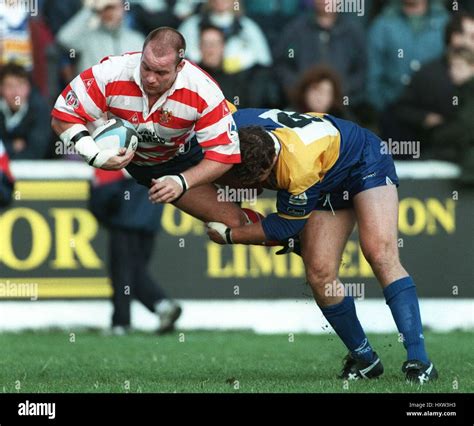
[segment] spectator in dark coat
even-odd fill
[[[286,92],[290,92],[301,74],[307,69],[315,65],[322,64],[328,65],[335,69],[342,78],[343,90],[344,94],[349,96],[351,105],[355,105],[362,100],[365,86],[367,67],[367,51],[365,37],[363,30],[355,21],[341,14],[326,11],[326,2],[322,0],[314,0],[314,12],[302,15],[291,21],[284,29],[279,44],[276,49],[276,70]]]
[[[60,28],[81,9],[82,5],[82,0],[69,0],[66,2],[63,0],[45,0],[43,4],[42,10],[42,14],[46,23],[55,36],[60,29]]]
[[[280,89],[277,83],[273,77],[271,69],[267,67],[259,65],[255,65],[245,70],[231,73],[226,68],[224,64],[225,50],[226,42],[223,30],[213,25],[203,26],[200,33],[200,51],[201,61],[198,65],[212,77],[219,85],[227,99],[239,108],[258,107],[272,108],[280,106]]]
[[[11,63],[0,68],[0,136],[11,159],[43,159],[47,157],[50,148],[51,134],[49,114],[49,109],[47,103],[37,91],[33,89],[27,71],[19,65]]]
[[[450,76],[456,88],[456,95],[455,112],[452,118],[440,127],[433,133],[432,138],[435,149],[438,153],[437,157],[452,161],[456,161],[460,164],[462,169],[461,180],[466,183],[474,186],[474,73],[474,51],[463,48],[453,48],[448,52],[449,70]]]
[[[370,103],[379,113],[380,136],[386,140],[390,138],[401,140],[407,137],[400,133],[394,110],[396,104],[405,88],[410,82],[413,75],[424,64],[440,56],[444,50],[443,39],[443,32],[449,17],[445,8],[437,0],[401,0],[386,7],[380,16],[375,19],[370,29],[368,49],[369,55],[368,82],[367,90]]]
[[[174,325],[181,313],[181,307],[175,302],[167,298],[163,290],[151,277],[148,271],[148,265],[153,251],[155,236],[160,228],[161,214],[162,208],[160,204],[154,205],[149,202],[147,189],[137,184],[131,179],[126,179],[122,170],[116,171],[107,171],[95,168],[95,183],[92,188],[90,202],[90,209],[97,219],[109,232],[109,271],[114,291],[113,302],[112,330],[114,334],[124,334],[129,330],[131,323],[131,301],[133,297],[139,301],[149,310],[157,314],[160,321],[158,333],[162,334],[174,331]]]
[[[13,177],[10,170],[9,165],[9,159],[3,144],[0,139],[0,207],[5,207],[11,202],[13,190]]]
[[[447,11],[436,0],[430,3],[426,0],[403,0],[386,7],[382,14],[374,20],[369,35],[369,58],[368,91],[371,103],[381,112],[389,105],[397,100],[405,86],[409,84],[412,74],[420,69],[421,65],[441,55],[443,51],[443,32],[449,17]]]
[[[405,140],[418,140],[422,141],[423,156],[427,158],[434,155],[430,141],[441,125],[450,120],[456,109],[454,105],[455,87],[450,77],[448,60],[446,54],[422,66],[420,70],[414,74],[410,85],[406,88],[397,104],[393,109],[395,119],[397,119],[400,132],[399,138]],[[474,51],[474,18],[466,13],[460,13],[453,16],[446,28],[445,37],[445,42],[448,48],[465,48]],[[440,154],[439,150],[436,155]]]

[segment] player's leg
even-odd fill
[[[220,222],[225,224],[229,227],[243,226],[246,222],[246,218],[240,207],[236,203],[219,200],[216,186],[212,184],[205,184],[188,190],[183,196],[173,203],[178,208],[204,222]]]
[[[353,210],[349,209],[338,210],[336,214],[326,211],[314,211],[308,220],[300,236],[301,242],[302,257],[305,265],[306,277],[318,306],[323,307],[333,305],[342,301],[343,297],[332,291],[330,285],[337,280],[338,271],[345,245],[354,227],[355,219]]]
[[[414,281],[400,263],[397,243],[398,227],[398,200],[397,189],[395,185],[383,185],[360,192],[354,196],[353,201],[359,229],[359,236],[362,250],[383,288],[384,295],[389,306],[398,329],[404,340],[404,345],[407,351],[407,361],[402,369],[407,373],[407,378],[423,382],[434,378],[438,375],[427,355],[425,348],[420,311]]]
[[[341,375],[342,378],[353,379],[364,377],[375,377],[382,374],[383,370],[380,361],[372,349],[357,317],[354,301],[353,297],[344,295],[344,289],[337,276],[344,248],[354,226],[355,220],[352,209],[337,210],[335,215],[326,211],[314,211],[310,217],[301,234],[301,241],[302,255],[305,266],[307,280],[311,287],[316,301],[322,312],[350,352]]]
[[[408,276],[407,272],[400,263],[398,248],[398,200],[397,189],[395,185],[384,185],[361,192],[355,195],[353,201],[359,228],[359,236],[362,250],[374,273],[383,288],[398,279]]]

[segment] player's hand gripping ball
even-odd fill
[[[131,159],[138,146],[139,136],[133,125],[126,121],[118,118],[114,118],[109,120],[104,124],[100,126],[93,132],[92,136],[100,151],[97,156],[97,163],[100,164],[107,165],[113,157],[120,156],[118,155]]]

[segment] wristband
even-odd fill
[[[208,228],[213,230],[217,232],[221,238],[225,241],[226,244],[233,244],[232,235],[231,236],[232,230],[224,224],[219,222],[210,222],[206,224]]]
[[[233,244],[232,235],[231,237],[232,231],[232,229],[228,227],[225,231],[225,237],[227,244]]]
[[[95,142],[84,125],[80,124],[75,124],[60,134],[59,137],[68,148],[73,145],[81,157],[88,163],[97,167],[100,167],[103,163],[99,165],[93,164],[100,151]]]
[[[187,182],[185,178],[182,174],[179,174],[177,175],[181,182],[183,189],[183,193],[187,191],[188,190],[188,186]]]

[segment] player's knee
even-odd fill
[[[308,282],[312,288],[315,293],[320,294],[324,294],[326,287],[335,281],[337,276],[337,267],[326,262],[319,262],[306,266],[306,277]]]
[[[363,250],[364,255],[368,262],[372,267],[374,269],[380,270],[387,266],[399,263],[398,250],[396,244],[391,241],[383,239],[379,239],[379,240],[369,245],[366,245]]]

